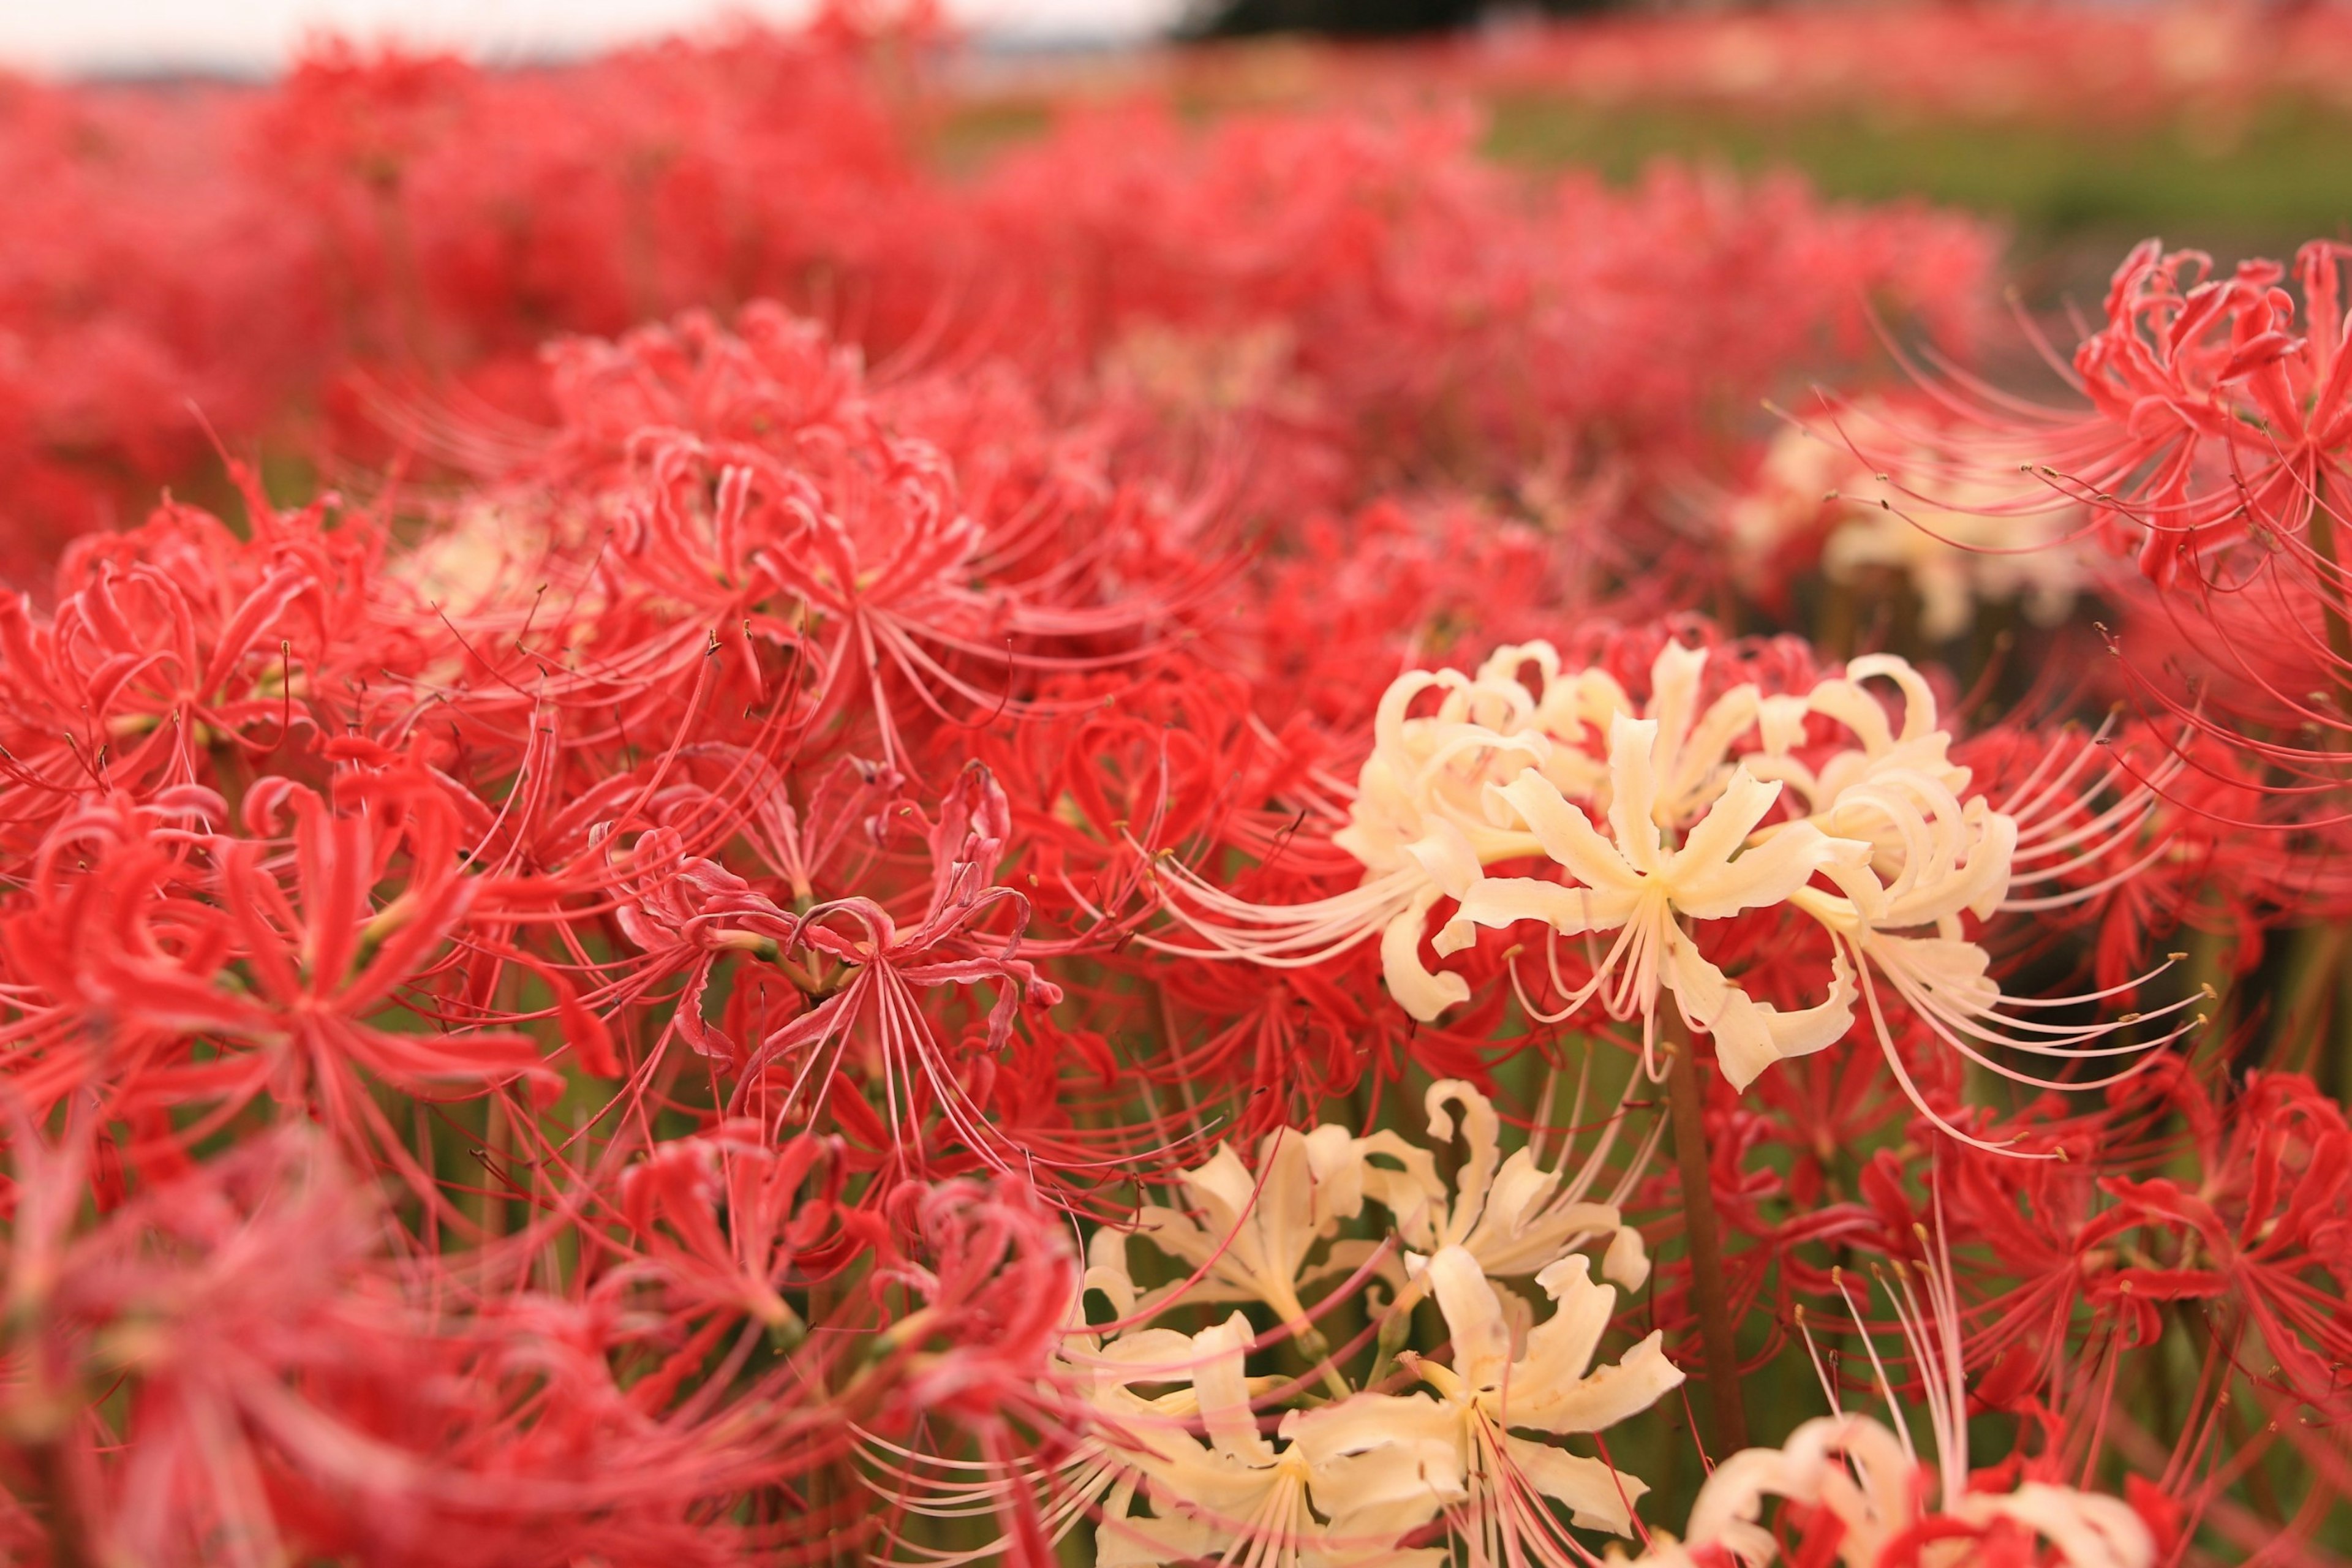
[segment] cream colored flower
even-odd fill
[[[1368,1196],[1396,1216],[1412,1215],[1444,1193],[1432,1156],[1388,1131],[1360,1139],[1342,1127],[1330,1123],[1306,1133],[1282,1128],[1261,1142],[1255,1172],[1245,1166],[1229,1144],[1180,1178],[1193,1212],[1147,1205],[1139,1215],[1138,1232],[1163,1251],[1206,1275],[1183,1289],[1191,1301],[1255,1300],[1269,1306],[1289,1325],[1305,1327],[1309,1316],[1299,1293],[1317,1247],[1336,1236],[1341,1221],[1358,1216]],[[1375,1152],[1396,1160],[1395,1169],[1371,1162]]]
[[[1822,574],[1835,584],[1855,584],[1874,570],[1905,579],[1920,600],[1920,631],[1933,642],[1947,641],[1969,628],[1979,602],[2019,601],[2031,619],[2046,626],[2063,618],[2089,577],[2084,557],[2069,542],[2087,522],[2081,507],[2038,504],[2021,510],[2008,488],[1958,477],[1950,453],[1938,450],[1930,428],[1899,428],[1883,407],[1864,404],[1844,409],[1835,436],[1793,427],[1773,441],[1753,484],[1722,510],[1738,574],[1753,586],[1763,581],[1793,540],[1817,536]],[[1877,453],[1878,470],[1864,463],[1845,443],[1860,438]]]
[[[1840,863],[1859,867],[1868,847],[1827,837],[1807,821],[1790,822],[1750,842],[1781,792],[1738,767],[1680,846],[1668,845],[1656,821],[1658,721],[1619,717],[1612,723],[1610,837],[1605,837],[1547,782],[1526,774],[1495,792],[1506,812],[1527,825],[1551,859],[1576,879],[1572,884],[1531,878],[1483,879],[1462,898],[1457,914],[1435,940],[1442,953],[1468,944],[1473,928],[1540,920],[1559,935],[1618,931],[1590,981],[1549,1016],[1564,1018],[1597,994],[1612,1016],[1643,1020],[1645,1047],[1654,1039],[1659,992],[1669,990],[1690,1027],[1715,1035],[1719,1062],[1738,1088],[1772,1061],[1822,1048],[1842,1037],[1852,1022],[1853,984],[1842,963],[1833,972],[1826,1002],[1791,1014],[1755,1001],[1700,954],[1684,922],[1714,920],[1788,902],[1815,874]]]
[[[1833,1414],[1806,1422],[1780,1447],[1746,1448],[1721,1462],[1698,1492],[1683,1542],[1663,1542],[1641,1560],[1642,1568],[1689,1568],[1692,1547],[1718,1546],[1748,1568],[1764,1568],[1777,1556],[1778,1542],[1762,1519],[1773,1497],[1825,1512],[1835,1520],[1835,1551],[1843,1568],[1878,1568],[1891,1547],[1906,1539],[1916,1550],[1923,1525],[1938,1519],[1979,1529],[2004,1521],[2046,1542],[2067,1568],[2150,1568],[2157,1555],[2155,1539],[2137,1512],[2120,1500],[2031,1480],[2007,1492],[1971,1489],[1959,1307],[1948,1258],[1939,1243],[1920,1263],[1897,1267],[1892,1305],[1921,1381],[1936,1463],[1923,1465],[1899,1406],[1890,1403],[1896,1426],[1838,1409],[1835,1388],[1824,1381]],[[1930,1553],[1921,1561],[1963,1563],[1965,1544],[1946,1530],[1945,1559]]]
[[[1576,1173],[1545,1167],[1534,1142],[1501,1156],[1498,1119],[1488,1099],[1463,1079],[1444,1079],[1432,1085],[1424,1097],[1432,1139],[1447,1142],[1455,1136],[1457,1123],[1467,1150],[1450,1201],[1431,1205],[1415,1215],[1400,1216],[1399,1232],[1408,1245],[1424,1255],[1451,1247],[1465,1252],[1492,1278],[1523,1278],[1537,1275],[1569,1253],[1603,1237],[1609,1237],[1602,1263],[1602,1277],[1627,1289],[1638,1289],[1649,1276],[1649,1263],[1639,1231],[1625,1224],[1618,1204],[1590,1199],[1622,1118],[1612,1117],[1601,1140]],[[1627,1186],[1642,1167],[1638,1160],[1622,1180]]]
[[[1532,1431],[1553,1436],[1600,1432],[1649,1407],[1684,1379],[1663,1353],[1661,1333],[1651,1333],[1614,1364],[1593,1369],[1594,1354],[1614,1308],[1615,1290],[1590,1279],[1587,1258],[1565,1258],[1537,1277],[1556,1307],[1550,1316],[1525,1331],[1517,1351],[1505,1300],[1465,1249],[1448,1246],[1428,1258],[1420,1270],[1447,1324],[1453,1351],[1451,1366],[1414,1356],[1410,1363],[1430,1391],[1406,1395],[1364,1394],[1333,1409],[1320,1440],[1336,1446],[1381,1434],[1446,1445],[1453,1457],[1460,1500],[1451,1506],[1456,1531],[1475,1539],[1549,1540],[1555,1528],[1537,1496],[1565,1505],[1579,1526],[1630,1532],[1633,1505],[1648,1489],[1605,1463],[1519,1434]]]
[[[1490,791],[1532,772],[1571,798],[1607,797],[1611,769],[1591,742],[1633,709],[1620,685],[1603,670],[1562,671],[1557,649],[1538,641],[1499,647],[1473,676],[1456,670],[1407,671],[1391,684],[1375,714],[1373,751],[1360,771],[1348,822],[1330,840],[1366,867],[1364,882],[1349,893],[1295,906],[1260,906],[1233,897],[1177,865],[1162,866],[1171,913],[1210,945],[1207,953],[1285,967],[1318,964],[1377,931],[1388,989],[1411,1016],[1427,1023],[1469,997],[1460,976],[1429,970],[1418,952],[1428,915],[1443,899],[1461,900],[1492,863],[1539,856],[1542,846],[1523,829],[1496,820],[1485,803]],[[1669,643],[1655,660],[1648,716],[1659,726],[1656,808],[1667,822],[1703,805],[1725,776],[1722,749],[1756,721],[1758,699],[1753,686],[1738,687],[1700,711],[1696,700],[1706,654]],[[1415,701],[1434,691],[1436,711],[1413,716]],[[1538,687],[1531,693],[1524,676],[1532,668]]]
[[[1286,1414],[1273,1442],[1259,1430],[1244,1360],[1253,1332],[1237,1313],[1190,1341],[1189,1370],[1202,1436],[1162,1434],[1146,1443],[1131,1460],[1135,1472],[1114,1487],[1097,1526],[1097,1568],[1135,1568],[1201,1559],[1304,1568],[1422,1568],[1442,1561],[1443,1552],[1400,1549],[1395,1542],[1459,1496],[1444,1444],[1408,1433],[1363,1434],[1342,1415],[1346,1405]],[[1134,1511],[1138,1495],[1150,1502],[1150,1515]],[[1344,1425],[1348,1436],[1331,1441],[1326,1429]]]
[[[1709,1036],[1727,1079],[1742,1089],[1776,1062],[1822,1050],[1844,1037],[1861,1011],[1914,1103],[1954,1136],[1965,1136],[1925,1102],[1895,1050],[1879,991],[1888,988],[1947,1045],[1991,1070],[2034,1087],[2095,1088],[2153,1060],[2158,1039],[2110,1037],[2145,1019],[2050,1024],[2047,1009],[2100,1002],[2106,994],[2024,1001],[2003,996],[1972,927],[2008,909],[2041,909],[2094,895],[2130,868],[2087,887],[2079,876],[2139,831],[2162,778],[2119,785],[2114,765],[2084,777],[2084,756],[2034,775],[1997,806],[1954,761],[1929,683],[1900,658],[1868,655],[1804,692],[1765,696],[1744,681],[1703,702],[1708,652],[1670,642],[1656,656],[1640,715],[1605,670],[1563,670],[1556,649],[1542,642],[1501,647],[1475,672],[1415,671],[1399,678],[1383,699],[1348,825],[1331,838],[1366,868],[1355,891],[1298,907],[1255,906],[1170,867],[1170,909],[1217,954],[1285,965],[1318,963],[1378,931],[1387,987],[1411,1016],[1432,1022],[1469,997],[1465,981],[1423,961],[1423,940],[1432,912],[1453,903],[1429,944],[1441,958],[1471,946],[1481,931],[1544,926],[1551,1000],[1521,999],[1543,1021],[1560,1022],[1596,1002],[1612,1018],[1641,1019],[1651,1071],[1658,1007],[1667,994],[1692,1031]],[[1807,1003],[1785,1010],[1705,957],[1694,936],[1706,922],[1776,908],[1815,921],[1829,939],[1826,963],[1780,980]],[[2139,1058],[2107,1078],[2040,1077],[1995,1055]],[[1578,984],[1562,979],[1559,939],[1582,938],[1592,972]],[[1535,862],[1527,875],[1488,875],[1501,862]],[[1412,711],[1432,692],[1435,711]]]
[[[1750,1448],[1718,1464],[1695,1501],[1685,1541],[1640,1559],[1646,1568],[1681,1568],[1693,1546],[1719,1545],[1749,1568],[1763,1568],[1778,1556],[1775,1537],[1760,1521],[1769,1500],[1775,1497],[1829,1512],[1841,1525],[1836,1551],[1843,1568],[1878,1568],[1888,1547],[1935,1516],[1981,1528],[2004,1520],[2047,1542],[2067,1568],[2150,1568],[2156,1558],[2154,1537],[2137,1513],[2117,1499],[2032,1481],[2007,1493],[1963,1491],[1931,1508],[1924,1484],[1926,1475],[1895,1432],[1870,1417],[1849,1414],[1807,1421],[1779,1448]]]

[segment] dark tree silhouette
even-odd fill
[[[1204,38],[1297,32],[1361,37],[1390,37],[1451,30],[1470,26],[1486,13],[1509,8],[1530,9],[1524,0],[1512,8],[1486,0],[1202,0],[1181,29],[1183,36]],[[1618,0],[1543,0],[1531,8],[1552,15],[1581,14],[1611,8]]]

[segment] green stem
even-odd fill
[[[1692,1289],[1701,1329],[1706,1378],[1719,1458],[1749,1446],[1745,1413],[1740,1393],[1736,1333],[1726,1281],[1718,1218],[1712,1192],[1703,1120],[1704,1099],[1692,1041],[1678,1016],[1667,1008],[1659,1019],[1659,1036],[1670,1053],[1667,1089],[1685,1222],[1685,1244],[1692,1268]]]

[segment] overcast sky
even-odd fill
[[[49,75],[191,68],[247,72],[275,68],[307,30],[331,29],[367,38],[389,36],[413,43],[451,47],[490,61],[571,53],[693,26],[730,12],[790,21],[807,13],[811,0],[0,0],[0,64]],[[1172,17],[1182,0],[946,0],[949,14],[979,31],[1031,42],[1139,35]]]

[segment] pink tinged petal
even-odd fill
[[[1768,1496],[1792,1496],[1789,1464],[1780,1450],[1751,1447],[1724,1458],[1708,1478],[1693,1506],[1687,1523],[1687,1543],[1692,1546],[1720,1546],[1740,1563],[1767,1563],[1779,1554],[1774,1536],[1757,1523]],[[1818,1495],[1818,1487],[1806,1488],[1803,1500],[1809,1501]]]
[[[1549,1446],[1506,1435],[1503,1448],[1512,1463],[1541,1493],[1570,1507],[1574,1525],[1630,1536],[1633,1521],[1630,1504],[1648,1491],[1645,1484],[1596,1458],[1583,1458]]]
[[[1419,949],[1427,912],[1442,894],[1433,886],[1415,895],[1412,902],[1390,921],[1382,933],[1381,947],[1384,977],[1392,996],[1407,1013],[1420,1022],[1433,1022],[1447,1009],[1467,1000],[1471,992],[1465,980],[1455,974],[1433,973],[1420,961]]]
[[[2156,1542],[2145,1521],[2126,1503],[2115,1498],[2084,1493],[2046,1483],[2028,1481],[2009,1496],[1977,1494],[1966,1500],[1966,1513],[1979,1517],[1996,1516],[2011,1520],[2048,1540],[2069,1568],[2147,1568],[2157,1558]]]
[[[1654,816],[1657,802],[1658,784],[1653,753],[1659,730],[1656,721],[1637,720],[1620,714],[1612,721],[1610,759],[1612,796],[1608,815],[1620,856],[1636,872],[1655,873],[1661,866],[1661,835]]]

